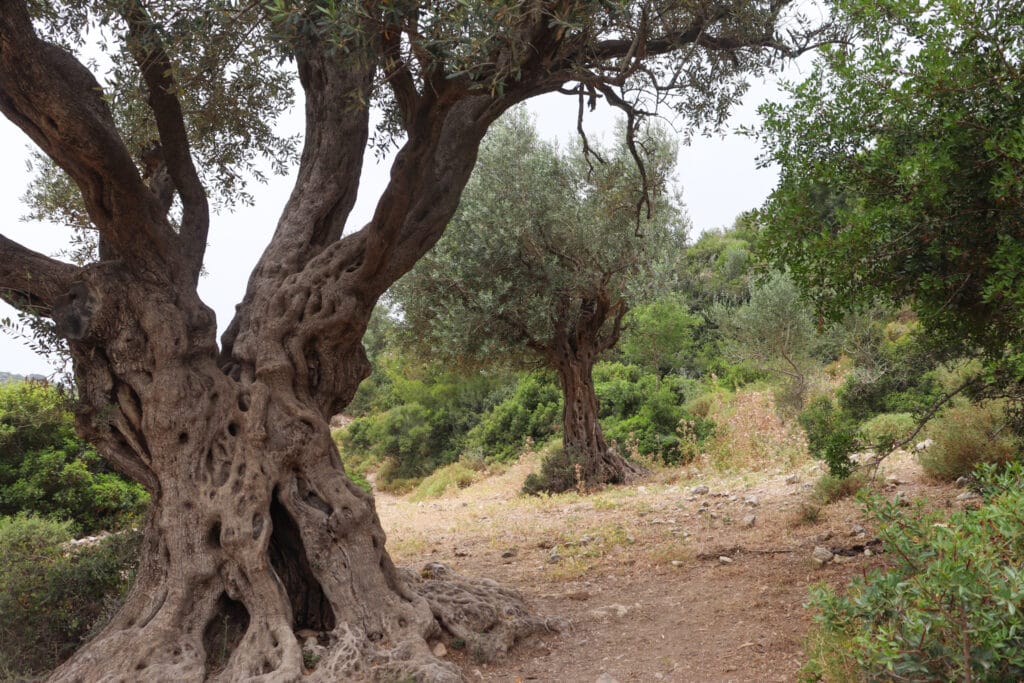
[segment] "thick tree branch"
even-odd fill
[[[176,93],[177,85],[173,76],[173,65],[144,7],[136,0],[132,0],[122,13],[128,27],[128,46],[147,84],[149,106],[153,112],[160,139],[160,147],[167,171],[181,199],[183,211],[180,235],[185,258],[194,280],[198,281],[206,248],[209,225],[209,207],[206,193],[192,159],[182,107]]]
[[[384,80],[389,83],[396,102],[403,119],[403,125],[407,129],[412,126],[419,104],[419,95],[411,72],[402,54],[400,30],[396,27],[385,27],[382,37],[384,64]]]
[[[38,38],[32,25],[25,3],[18,0],[4,0],[0,5],[0,110],[71,176],[82,192],[90,218],[120,257],[137,267],[164,270],[176,261],[170,251],[175,235],[163,216],[158,201],[145,185],[130,154],[119,135],[101,88],[91,73],[67,51]]]
[[[0,234],[0,297],[17,308],[35,313],[48,313],[58,298],[65,294],[80,272],[80,268],[48,257],[26,248]]]

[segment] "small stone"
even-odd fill
[[[919,442],[915,446],[915,451],[922,451],[926,450],[931,447],[934,443],[933,439],[929,438]]]
[[[626,535],[625,537],[625,541],[629,544],[635,544],[636,542],[636,538],[632,535]]]
[[[815,538],[816,542],[823,543],[829,540],[833,537],[833,533],[829,530],[818,534]]]
[[[690,489],[690,493],[693,495],[704,495],[708,494],[710,490],[708,486],[704,485],[699,485]]]
[[[886,479],[887,483],[894,485],[899,485],[903,483],[897,475],[889,475]]]
[[[747,528],[755,527],[757,520],[756,515],[751,514],[744,517],[742,521],[742,525]]]
[[[798,483],[800,479],[799,475],[794,473],[786,477],[785,483],[790,485]]]
[[[517,554],[517,548],[510,548],[503,552],[501,556],[502,558],[507,559],[515,557]]]
[[[832,562],[839,564],[850,562],[856,558],[853,556],[846,556],[837,554],[832,557]]]
[[[647,494],[648,490],[646,486],[637,486],[637,492],[642,495]]]
[[[684,566],[684,562],[680,560],[672,560],[670,564],[674,567],[680,567]]]
[[[734,561],[731,557],[725,556],[720,556],[718,559],[719,563],[724,565],[728,565],[733,563]]]
[[[319,642],[316,636],[305,639],[304,644],[304,648],[310,650],[319,647]]]
[[[900,507],[908,507],[910,504],[909,500],[901,493],[897,493],[894,497],[892,502],[896,505]]]
[[[965,475],[957,478],[954,484],[959,487],[964,487],[969,485],[972,481],[971,477]]]
[[[864,556],[869,557],[873,556],[873,551],[869,548],[865,548],[863,552]]]
[[[866,533],[865,527],[859,524],[856,524],[851,527],[850,536],[858,536]]]
[[[619,681],[612,676],[606,672],[602,672],[595,681],[595,683],[619,683]]]
[[[432,649],[433,656],[440,658],[445,657],[447,653],[447,649],[443,642],[437,642]]]
[[[816,546],[812,553],[812,558],[820,566],[829,562],[834,558],[834,554],[829,549],[822,546]]]
[[[653,677],[657,680],[664,680],[665,678],[664,674],[660,672],[656,672]]]
[[[318,636],[318,632],[314,630],[304,628],[304,629],[297,630],[295,634],[298,639],[304,642],[311,638],[315,638]]]
[[[962,501],[971,501],[981,499],[982,497],[980,494],[974,491],[965,491],[957,496],[955,500]]]
[[[549,563],[554,564],[561,562],[563,560],[563,556],[559,553],[557,551],[553,551],[550,555],[548,561]]]
[[[750,496],[744,499],[744,505],[751,507],[759,507],[759,502],[756,496]]]
[[[613,604],[606,606],[589,611],[589,615],[594,618],[601,619],[612,617],[623,618],[629,613],[629,609],[627,606],[620,604]]]

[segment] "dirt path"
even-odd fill
[[[536,463],[530,458],[503,474],[436,501],[417,503],[393,496],[379,495],[378,506],[395,560],[410,567],[440,560],[466,575],[486,577],[518,588],[538,613],[570,619],[572,630],[522,643],[505,660],[479,664],[448,642],[448,657],[460,664],[470,680],[587,682],[632,681],[794,681],[803,662],[802,641],[812,619],[803,606],[809,585],[822,581],[838,584],[886,560],[884,555],[857,554],[819,567],[810,556],[816,545],[836,550],[863,545],[874,537],[854,500],[843,500],[824,509],[817,523],[794,523],[819,472],[814,464],[796,470],[711,478],[665,471],[639,486],[620,487],[584,497],[571,494],[546,498],[517,497],[518,485]],[[928,499],[930,505],[953,505],[958,490],[925,482],[910,456],[892,459],[875,486],[886,495]],[[707,494],[693,492],[700,485],[709,487]]]

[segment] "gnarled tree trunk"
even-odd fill
[[[181,297],[166,280],[142,281],[120,263],[91,266],[54,311],[72,345],[81,400],[78,427],[118,464],[146,485],[153,496],[140,571],[125,604],[105,630],[51,675],[54,681],[141,680],[295,680],[310,674],[313,680],[462,680],[457,668],[432,656],[427,640],[441,636],[442,626],[484,653],[497,654],[542,623],[529,616],[517,595],[435,569],[429,577],[398,573],[390,560],[372,498],[348,481],[329,433],[317,378],[332,377],[332,401],[347,401],[369,369],[359,341],[370,308],[305,286],[302,277],[251,298],[268,306],[260,324],[244,328],[236,337],[229,366],[217,363],[214,317],[195,297]],[[353,329],[326,342],[316,334],[335,315]],[[301,650],[308,631],[316,634],[318,662],[308,671]]]
[[[573,323],[556,326],[556,334],[545,350],[548,364],[556,370],[563,395],[563,446],[566,457],[564,463],[575,468],[570,477],[562,475],[550,477],[540,487],[552,491],[560,491],[575,487],[585,488],[607,484],[622,483],[643,473],[643,469],[625,459],[606,444],[599,420],[599,401],[595,391],[592,375],[593,367],[601,353],[613,347],[619,339],[623,317],[628,309],[623,299],[612,301],[605,286],[595,286],[591,296],[580,299],[574,316],[566,316]]]

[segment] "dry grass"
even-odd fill
[[[730,398],[719,394],[714,396],[707,412],[717,425],[715,434],[707,445],[706,459],[708,464],[718,472],[760,472],[779,468],[790,469],[809,462],[806,440],[802,431],[795,423],[784,421],[777,412],[772,394],[768,391],[742,390]]]

